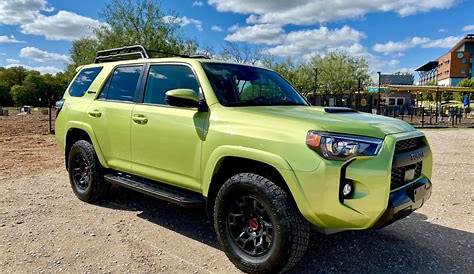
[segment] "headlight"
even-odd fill
[[[348,135],[342,135],[313,131],[309,131],[306,140],[308,147],[309,147],[319,153],[324,158],[332,160],[346,160],[353,157],[360,156],[376,156],[381,148],[383,141],[382,139]]]

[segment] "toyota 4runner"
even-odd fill
[[[86,202],[94,202],[104,197],[112,183],[187,207],[206,207],[221,245],[230,260],[242,271],[254,273],[273,273],[288,270],[298,262],[306,251],[311,226],[325,233],[382,227],[409,214],[423,205],[431,195],[432,155],[425,136],[404,121],[340,108],[311,106],[291,85],[276,72],[259,67],[215,61],[199,56],[184,56],[168,58],[149,58],[149,51],[139,45],[97,52],[96,63],[80,67],[59,105],[55,128],[58,145],[63,149],[71,186],[76,196]]]

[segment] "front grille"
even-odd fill
[[[422,137],[416,137],[418,138],[407,139],[396,142],[395,153],[399,153],[403,152],[410,151],[420,148],[422,145],[423,147],[423,142]]]
[[[405,174],[407,170],[415,169],[414,179],[421,177],[422,167],[422,160],[420,162],[406,166],[398,167],[392,167],[391,178],[391,190],[393,190],[401,187],[410,182],[405,180]],[[424,144],[422,137],[418,137],[416,138],[409,139],[398,141],[396,144],[395,151],[395,155],[406,152],[415,150],[422,147]]]

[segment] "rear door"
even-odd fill
[[[109,167],[115,169],[127,172],[131,170],[130,124],[132,110],[135,104],[139,88],[140,88],[142,74],[144,70],[144,65],[139,64],[135,65],[118,66],[112,72],[98,97],[89,107],[87,112],[91,126],[92,125],[104,157]]]
[[[200,189],[199,179],[200,175],[200,166],[202,129],[207,125],[208,112],[198,112],[197,108],[170,106],[167,102],[165,92],[174,89],[192,89],[199,95],[200,88],[197,78],[190,66],[183,64],[151,64],[146,82],[143,99],[143,103],[138,103],[133,110],[131,127],[133,170],[142,176],[196,191]]]

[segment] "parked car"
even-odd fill
[[[60,102],[55,131],[58,144],[63,150],[72,190],[79,199],[92,203],[104,198],[111,184],[117,184],[186,207],[206,207],[224,252],[239,269],[251,273],[273,273],[288,271],[302,258],[307,248],[311,226],[325,233],[383,227],[408,215],[426,202],[431,194],[432,155],[427,141],[423,134],[401,120],[356,112],[350,109],[329,107],[313,107],[284,79],[274,71],[259,67],[222,62],[198,56],[163,58],[149,58],[146,50],[141,45],[98,52],[95,63],[80,67]]]

